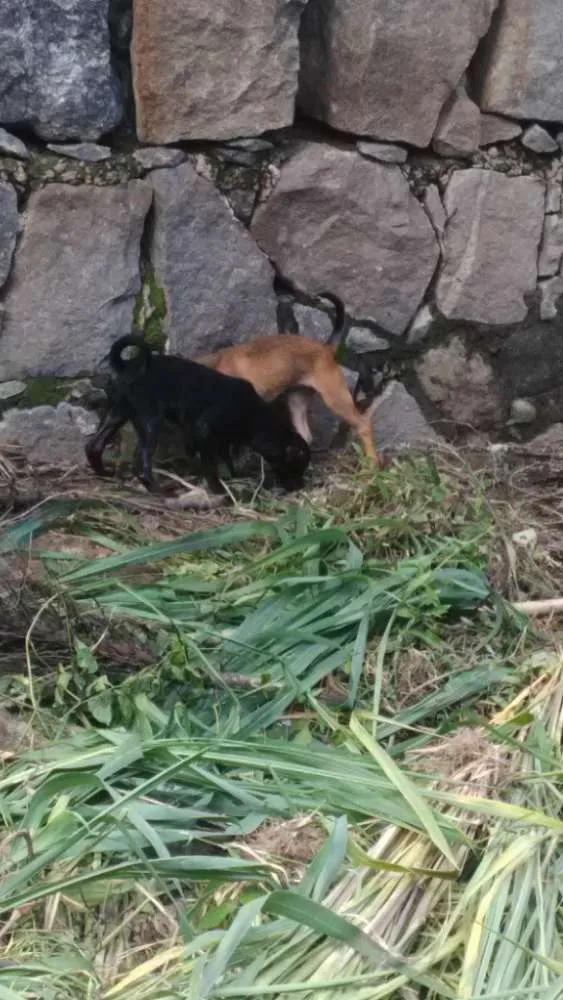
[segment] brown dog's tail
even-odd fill
[[[151,357],[151,351],[149,346],[142,337],[133,335],[127,335],[118,339],[112,346],[109,353],[108,358],[110,365],[116,373],[120,373],[126,370],[130,363],[122,357],[123,350],[128,347],[136,347],[140,355],[135,360],[136,365],[139,361],[141,365],[145,370],[150,365]]]

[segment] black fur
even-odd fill
[[[196,362],[175,356],[153,353],[141,337],[125,336],[114,343],[109,354],[109,363],[116,375],[108,393],[108,405],[95,435],[86,443],[86,457],[96,474],[104,475],[103,454],[105,448],[127,421],[132,423],[139,438],[140,452],[135,474],[148,488],[152,488],[152,458],[160,433],[163,420],[168,419],[182,428],[187,446],[199,452],[205,477],[212,491],[220,491],[217,462],[222,458],[232,472],[230,449],[247,445],[269,463],[281,486],[288,490],[300,488],[310,457],[310,451],[307,444],[293,428],[288,418],[265,402],[248,381],[222,374]],[[139,354],[129,362],[122,357],[124,348],[137,347]]]

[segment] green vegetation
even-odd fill
[[[505,471],[446,458],[397,461],[383,473],[334,466],[308,494],[288,502],[266,494],[252,502],[247,484],[234,484],[234,510],[190,518],[163,509],[156,522],[134,516],[120,499],[52,501],[0,526],[0,554],[7,566],[0,691],[19,726],[1,744],[0,907],[3,914],[0,999],[177,1000],[181,998],[347,998],[351,1000],[464,998],[557,1000],[563,988],[561,877],[563,830],[561,811],[563,671],[556,638],[536,630],[510,603],[516,596],[545,596],[559,572],[542,527],[522,494],[507,503]],[[536,532],[534,545],[517,541],[522,528]]]
[[[163,349],[166,338],[163,325],[167,310],[164,290],[158,285],[153,267],[147,264],[143,267],[142,286],[135,302],[133,321],[133,332],[141,334],[146,339],[148,343],[156,349]]]
[[[26,390],[18,401],[18,408],[29,408],[44,405],[54,406],[67,399],[73,384],[77,381],[76,377],[72,378],[62,378],[47,376],[37,376],[26,381]]]

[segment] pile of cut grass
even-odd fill
[[[4,701],[32,722],[34,748],[4,751],[0,785],[4,834],[0,854],[0,896],[6,964],[0,966],[0,997],[124,998],[333,996],[335,987],[352,997],[557,997],[563,973],[557,876],[561,864],[558,777],[561,769],[561,669],[547,642],[503,598],[521,595],[520,579],[554,584],[554,569],[540,549],[522,549],[512,538],[526,524],[527,512],[498,499],[499,479],[449,454],[441,459],[403,460],[377,476],[333,469],[326,483],[290,504],[269,497],[227,516],[213,513],[183,534],[177,512],[157,516],[157,540],[127,505],[53,501],[5,524],[0,546],[14,579],[3,577],[12,615],[11,643],[0,647],[6,670],[0,682]],[[509,557],[509,571],[496,589],[490,585],[498,551]]]

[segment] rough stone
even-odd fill
[[[84,378],[76,381],[69,392],[67,399],[77,405],[82,406],[89,410],[98,408],[104,404],[107,400],[107,392],[101,386],[94,384],[93,380],[88,378]]]
[[[426,304],[421,307],[410,326],[406,342],[410,345],[421,343],[431,331],[435,318],[434,312],[430,304]]]
[[[355,153],[319,144],[305,143],[282,167],[280,181],[268,201],[257,209],[252,222],[252,233],[285,275],[310,294],[327,287],[340,296],[355,317],[375,320],[388,332],[402,333],[416,311],[435,270],[439,251],[433,230],[424,210],[412,193],[399,167],[372,162]]]
[[[85,465],[84,446],[86,437],[95,431],[97,424],[97,416],[82,408],[63,402],[56,407],[50,406],[40,406],[29,409],[12,409],[7,411],[0,422],[0,451],[7,446],[18,446],[25,452],[27,460],[33,464],[61,468],[76,465]]]
[[[561,204],[562,188],[560,179],[549,180],[547,186],[545,208],[546,213],[550,214],[559,213],[561,209]]]
[[[22,396],[26,389],[26,383],[16,380],[6,382],[0,383],[0,408],[3,408],[6,404],[10,405],[14,403],[18,398]]]
[[[537,411],[535,406],[530,400],[523,398],[516,398],[511,402],[509,423],[518,425],[533,423],[537,416]]]
[[[39,375],[72,375],[92,371],[117,337],[130,330],[136,293],[140,290],[139,257],[144,221],[151,203],[151,185],[143,181],[132,181],[126,184],[109,187],[49,185],[32,193],[29,200],[23,236],[16,252],[12,274],[5,298],[5,315],[0,366],[0,379]]]
[[[417,402],[401,383],[394,381],[389,384],[377,401],[372,412],[372,421],[377,450],[382,452],[406,449],[417,451],[430,449],[439,445],[441,439],[423,414]]]
[[[496,112],[520,119],[563,122],[563,49],[561,42],[563,31],[563,6],[559,0],[505,0],[500,6],[496,21],[496,30],[491,32],[480,104],[483,110]]]
[[[220,159],[228,163],[235,164],[244,167],[253,167],[256,163],[260,154],[250,151],[233,147],[227,145],[223,145],[217,149],[216,153]]]
[[[563,255],[563,219],[558,215],[551,214],[545,216],[542,240],[538,264],[538,274],[540,278],[553,277],[559,272]]]
[[[342,130],[383,140],[402,141],[424,148],[431,142],[441,109],[469,63],[480,38],[487,31],[497,0],[427,0],[333,0],[329,5],[322,0],[310,0],[302,19],[299,104],[308,114]]]
[[[469,354],[462,339],[456,336],[447,344],[430,349],[415,366],[418,379],[428,398],[439,407],[444,417],[464,429],[486,429],[498,421],[501,411],[501,402],[498,386],[492,368],[480,354]]]
[[[558,316],[558,304],[563,294],[563,277],[557,276],[545,281],[540,281],[538,286],[539,290],[540,304],[539,302],[540,319],[543,321],[554,319]]]
[[[39,3],[35,0],[0,0],[0,123],[29,126],[44,139],[55,140],[74,139],[95,140],[115,127],[122,116],[120,86],[111,66],[108,18],[108,0],[61,0]]]
[[[497,115],[483,113],[480,119],[480,135],[479,146],[484,147],[489,146],[496,143],[507,142],[518,137],[522,134],[522,127],[517,123]]]
[[[425,192],[424,199],[424,206],[441,246],[445,230],[446,222],[446,214],[440,193],[436,184],[430,184]]]
[[[274,143],[267,139],[250,137],[246,138],[231,139],[227,144],[230,147],[256,154],[261,154],[275,149]]]
[[[377,352],[383,352],[389,350],[389,341],[380,336],[370,329],[365,327],[351,327],[348,334],[346,342],[347,346],[353,351],[359,354]]]
[[[536,123],[525,130],[521,138],[522,145],[526,148],[538,154],[551,154],[558,151],[559,148],[557,143],[546,130]]]
[[[3,128],[0,128],[0,153],[2,153],[20,159],[25,160],[29,159],[30,154],[24,142]]]
[[[365,157],[386,163],[395,163],[400,164],[406,162],[407,158],[407,150],[403,147],[392,144],[364,141],[358,141],[357,146],[358,152]]]
[[[154,0],[134,0],[132,59],[138,134],[142,142],[169,143],[184,139],[220,139],[252,136],[271,129],[279,129],[292,123],[298,75],[298,25],[305,0],[240,0],[235,4],[228,0],[205,4],[198,0],[170,0],[156,9]]]
[[[229,343],[235,343],[257,335],[276,331],[276,298],[273,291],[273,271],[268,261],[243,225],[235,219],[225,200],[208,181],[198,175],[189,162],[173,169],[156,171],[150,175],[154,188],[154,227],[151,257],[158,285],[164,289],[167,306],[165,328],[170,337],[171,349],[187,355],[193,355]]]
[[[110,147],[101,145],[94,143],[85,142],[76,144],[48,144],[47,148],[51,151],[69,158],[81,161],[94,163],[106,160],[111,157],[111,151]]]
[[[530,448],[549,451],[556,451],[560,454],[563,444],[563,423],[559,422],[554,424],[546,430],[533,438],[529,443]]]
[[[298,324],[300,333],[306,337],[325,344],[328,340],[332,331],[332,322],[330,316],[322,310],[317,309],[299,304],[295,304],[293,308],[294,314]]]
[[[496,324],[519,322],[528,313],[524,296],[535,289],[537,274],[537,254],[543,226],[544,186],[542,182],[530,177],[509,177],[493,171],[472,168],[452,174],[446,190],[445,205],[448,219],[445,237],[445,262],[437,284],[436,298],[439,309],[444,316],[481,323]]]
[[[9,183],[0,181],[0,289],[5,282],[10,272],[19,226],[16,191]]]
[[[470,157],[477,151],[480,137],[480,111],[476,104],[470,99],[463,88],[457,88],[451,97],[446,103],[440,115],[432,143],[434,151],[441,156],[464,157]]]
[[[139,167],[145,170],[150,170],[160,168],[172,168],[177,166],[184,162],[186,155],[182,150],[178,149],[163,147],[147,147],[136,150],[133,154],[133,159]]]

